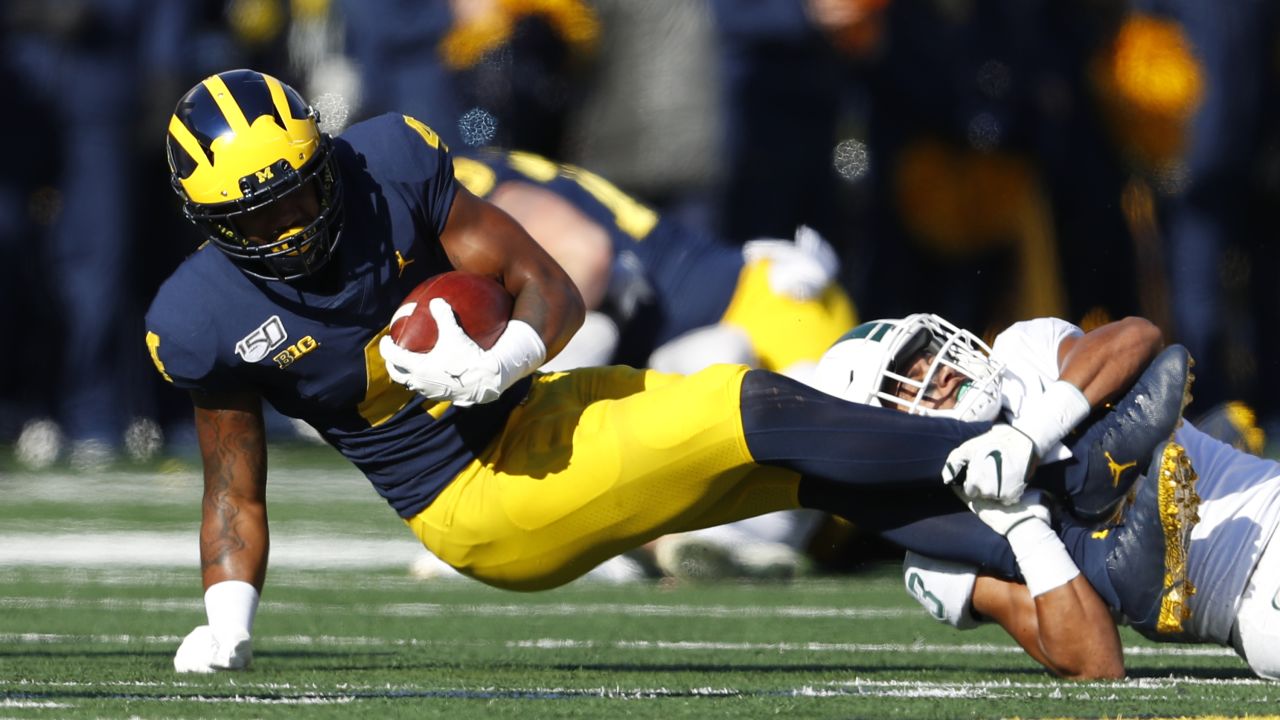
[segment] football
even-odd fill
[[[448,301],[461,328],[483,349],[490,349],[504,331],[511,316],[514,300],[502,285],[489,277],[465,271],[450,271],[429,278],[409,293],[393,316],[389,337],[400,347],[417,352],[427,352],[434,347],[438,334],[437,326],[428,308],[430,299],[439,297]]]

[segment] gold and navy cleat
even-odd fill
[[[1168,639],[1181,634],[1191,613],[1189,602],[1196,589],[1186,574],[1191,532],[1198,521],[1199,497],[1196,492],[1197,475],[1183,447],[1172,440],[1161,447],[1152,460],[1147,472],[1136,484],[1133,505],[1126,510],[1123,524],[1115,528],[1115,545],[1107,559],[1107,569],[1121,601],[1120,609],[1135,629],[1148,637]]]
[[[1076,488],[1067,492],[1064,498],[1066,509],[1076,518],[1087,523],[1102,523],[1115,520],[1135,481],[1151,463],[1158,447],[1170,439],[1181,422],[1183,410],[1190,401],[1190,388],[1193,378],[1190,369],[1193,363],[1185,347],[1171,344],[1154,359],[1126,395],[1100,417],[1085,426],[1067,442],[1076,459],[1064,472],[1082,475],[1067,485]]]

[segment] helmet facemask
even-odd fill
[[[825,391],[855,402],[898,409],[913,414],[951,418],[969,421],[989,421],[995,419],[1001,408],[1000,385],[1002,365],[990,360],[990,348],[974,335],[935,315],[917,314],[898,320],[882,320],[865,323],[852,331],[830,349],[819,364],[818,375]],[[953,407],[938,409],[929,405],[937,400],[936,386],[943,367],[967,378],[956,391],[956,401]],[[919,358],[929,359],[922,376],[913,378],[908,374]]]
[[[287,161],[281,160],[271,166],[274,178],[267,183],[257,183],[256,178],[249,176],[241,180],[243,198],[219,205],[202,205],[190,202],[184,202],[184,212],[216,247],[227,255],[247,274],[264,279],[290,281],[312,275],[328,262],[339,241],[342,212],[342,187],[332,155],[330,143],[326,137],[310,162],[299,171],[292,168]],[[239,222],[244,216],[303,190],[309,185],[315,189],[321,207],[318,215],[306,226],[272,241],[256,244],[241,232]]]

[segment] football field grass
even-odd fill
[[[777,716],[802,718],[1119,717],[1255,716],[1280,714],[1280,684],[1256,680],[1230,650],[1210,646],[1152,645],[1125,630],[1129,680],[1078,684],[1054,680],[993,628],[958,633],[932,621],[904,594],[896,567],[794,582],[675,585],[652,582],[612,585],[582,581],[546,593],[516,594],[457,579],[417,580],[406,569],[419,552],[411,535],[355,471],[315,451],[273,455],[269,497],[274,550],[268,584],[255,629],[255,665],[248,672],[210,676],[177,675],[171,657],[185,632],[203,621],[196,553],[200,482],[194,467],[180,463],[84,476],[62,471],[23,473],[0,463],[0,718],[444,717],[692,718]]]

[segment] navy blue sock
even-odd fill
[[[1114,531],[1107,529],[1096,530],[1075,522],[1064,513],[1059,534],[1071,557],[1091,585],[1103,600],[1112,610],[1120,609],[1120,599],[1109,574],[1107,560],[1115,545]]]
[[[868,488],[852,494],[848,486],[813,478],[804,478],[798,491],[802,506],[830,511],[848,520],[861,532],[874,534],[900,547],[932,558],[971,565],[991,574],[1011,579],[1020,579],[1018,566],[1007,541],[992,530],[964,505],[949,488],[939,484],[929,489],[908,492],[887,488]]]
[[[887,486],[903,490],[941,487],[941,472],[947,455],[961,443],[991,428],[991,423],[970,423],[947,419],[914,416],[894,410],[851,403],[826,394],[778,374],[757,370],[746,373],[741,390],[741,410],[746,444],[756,462],[790,469],[803,475],[853,487]]]

